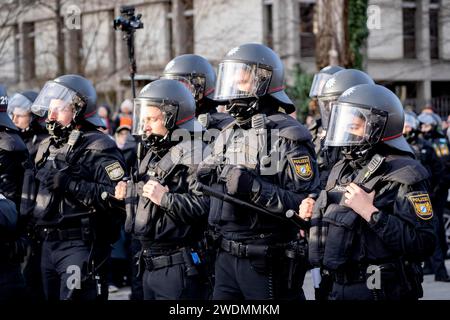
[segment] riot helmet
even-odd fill
[[[349,88],[332,104],[332,108],[329,125],[325,141],[325,146],[337,146],[344,147],[344,153],[361,154],[378,144],[382,143],[400,151],[414,154],[402,134],[404,119],[404,113],[402,104],[396,95],[388,89],[382,86],[374,84],[363,84]]]
[[[3,127],[14,130],[18,130],[18,129],[8,115],[7,111],[8,107],[8,103],[9,99],[8,99],[6,87],[2,85],[0,85],[0,127]]]
[[[216,75],[214,70],[210,63],[206,59],[201,56],[193,54],[185,54],[176,57],[169,62],[165,67],[162,78],[167,79],[171,79],[179,81],[185,85],[190,90],[196,101],[198,104],[204,98],[213,100],[216,79]]]
[[[248,119],[258,111],[258,99],[269,96],[276,100],[286,113],[291,113],[295,111],[294,105],[284,91],[284,67],[278,55],[271,49],[261,44],[249,43],[231,49],[219,65],[214,98],[216,101],[228,103],[226,109],[231,115],[237,119]]]
[[[142,89],[138,97],[134,99],[133,129],[131,134],[140,136],[151,144],[159,144],[168,140],[171,132],[176,129],[184,129],[192,133],[194,132],[203,131],[203,127],[195,118],[195,101],[191,91],[178,81],[170,79],[161,79],[150,83]],[[167,134],[164,135],[151,133],[147,130],[150,121],[155,121],[151,115],[152,107],[159,109],[162,113],[164,126],[167,130]]]
[[[374,81],[365,73],[359,70],[353,69],[344,69],[337,72],[330,77],[325,84],[322,89],[318,96],[318,103],[322,121],[322,127],[326,130],[328,126],[332,103],[336,101],[343,92],[351,87],[362,84],[374,84]]]
[[[78,75],[70,74],[72,75],[64,75],[46,83],[33,104],[31,108],[32,112],[42,117],[46,113],[53,110],[65,110],[70,108],[73,113],[72,121],[67,126],[62,126],[56,121],[47,119],[47,128],[50,134],[57,136],[65,135],[73,129],[75,125],[81,124],[85,121],[96,127],[104,127],[104,123],[98,115],[96,102],[97,96],[95,89],[90,81],[83,77]]]
[[[344,70],[345,69],[339,66],[332,66],[330,65],[323,68],[317,73],[314,76],[312,84],[310,89],[309,96],[311,98],[317,98],[320,94],[327,80],[331,78],[332,75],[339,71]]]

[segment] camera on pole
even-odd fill
[[[116,31],[123,31],[123,40],[125,40],[127,44],[129,60],[130,64],[130,71],[131,85],[133,98],[136,98],[135,85],[134,79],[136,72],[136,62],[134,54],[134,34],[137,29],[143,29],[143,24],[140,19],[141,19],[142,15],[140,14],[135,15],[135,8],[132,6],[121,6],[120,11],[121,15],[113,20],[113,26]]]

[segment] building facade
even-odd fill
[[[119,0],[114,1],[100,0],[49,0],[43,1],[11,0],[0,6],[23,9],[17,11],[0,9],[0,81],[7,84],[11,93],[15,90],[32,88],[37,89],[48,79],[54,77],[63,71],[83,74],[92,79],[99,93],[100,101],[116,104],[126,97],[130,97],[128,55],[121,33],[112,28],[113,18],[119,16],[121,4],[134,5],[137,13],[142,14],[143,29],[136,30],[135,47],[138,70],[138,88],[158,76],[167,62],[175,56],[184,53],[194,53],[206,56],[215,66],[230,48],[245,42],[258,42],[267,44],[280,54],[285,64],[289,82],[297,65],[310,74],[316,71],[314,54],[315,30],[314,9],[317,4],[315,0],[152,0],[133,1]],[[443,114],[450,112],[450,0],[369,0],[369,35],[365,52],[365,69],[376,81],[390,87],[406,104],[410,104],[418,109],[427,103],[431,103]]]

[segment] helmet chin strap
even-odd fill
[[[142,136],[142,140],[146,147],[147,148],[155,151],[156,152],[167,149],[170,145],[171,141],[170,140],[170,132],[168,132],[165,136],[154,134],[148,135],[150,136],[144,135]]]
[[[237,124],[241,126],[247,124],[251,121],[251,117],[258,111],[259,107],[259,100],[254,98],[248,98],[246,99],[238,99],[230,101],[230,104],[226,108],[226,110],[230,115],[236,119]]]
[[[71,131],[74,129],[74,124],[72,120],[67,126],[64,126],[59,122],[55,120],[51,120],[46,122],[46,127],[49,133],[52,137],[57,138],[54,140],[62,141],[66,140],[69,136]]]

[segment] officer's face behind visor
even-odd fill
[[[272,72],[268,67],[259,66],[255,64],[250,64],[231,61],[224,61],[219,66],[214,99],[220,101],[248,98],[255,98],[263,96],[267,93],[270,83]]]
[[[206,80],[203,75],[186,75],[170,74],[166,74],[161,78],[166,79],[170,79],[178,81],[184,85],[192,94],[196,101],[200,100],[206,95],[210,93],[205,93],[205,86]]]
[[[20,93],[16,93],[9,99],[7,111],[9,116],[10,116],[16,126],[21,129],[24,130],[28,128],[30,124],[31,120],[31,108],[32,102],[27,98]]]
[[[165,126],[165,118],[160,106],[154,102],[143,99],[138,98],[134,100],[133,127],[132,134],[147,137],[151,136],[151,135],[164,137],[168,133],[168,129]]]
[[[325,145],[330,146],[351,146],[377,143],[380,139],[387,119],[386,115],[375,113],[370,109],[345,103],[336,102],[332,105],[332,109],[330,118],[329,127],[326,136]]]
[[[58,114],[63,114],[67,115],[69,111],[73,113],[73,105],[74,101],[79,100],[76,92],[72,90],[53,81],[48,81],[44,86],[40,92],[38,96],[34,102],[31,107],[31,111],[38,116],[44,117],[48,111],[48,119],[54,118]],[[53,112],[53,115],[50,113]]]
[[[333,76],[331,74],[323,73],[318,73],[314,75],[313,82],[310,89],[309,96],[311,98],[315,97],[320,96],[321,93],[324,86],[328,79],[329,79]]]

